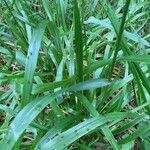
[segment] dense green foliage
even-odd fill
[[[150,144],[150,43],[150,0],[47,0],[0,0],[0,150],[34,150],[62,150],[66,149],[85,150],[103,149],[126,150],[136,149],[145,150],[149,150]]]

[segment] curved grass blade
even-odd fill
[[[21,135],[25,130],[28,126],[42,110],[53,100],[54,100],[53,96],[48,95],[48,96],[43,97],[38,99],[36,99],[23,108],[18,114],[12,122],[9,127],[8,132],[0,143],[1,149],[2,150],[11,150]]]
[[[50,140],[52,139],[59,134],[64,131],[64,129],[68,128],[72,126],[77,122],[82,120],[83,116],[82,114],[76,114],[78,115],[68,117],[66,118],[61,119],[56,123],[54,127],[53,127],[42,137],[38,143],[37,142],[36,148],[39,147],[41,146],[39,145],[44,145],[46,143]]]
[[[63,132],[57,136],[53,139],[43,145],[40,145],[40,146],[35,149],[37,150],[47,150],[52,149],[50,150],[55,150],[57,149],[62,150],[81,137],[98,127],[102,126],[103,125],[109,120],[123,119],[123,118],[128,116],[130,114],[126,113],[121,113],[118,115],[111,113],[112,114],[108,114],[108,118],[107,115],[104,117],[100,116],[91,118],[71,128],[64,132]]]
[[[98,25],[102,27],[107,28],[111,30],[113,30],[113,27],[109,21],[105,19],[101,19],[101,20],[98,19],[93,16],[92,16],[88,18],[89,19],[85,21],[85,24],[91,24]],[[142,41],[142,42],[144,45],[149,47],[150,46],[150,42],[149,42],[143,38],[138,35],[134,33],[129,32],[125,30],[124,31],[124,36],[128,39],[133,41],[137,43],[140,41],[138,40]]]
[[[53,150],[57,149],[62,150],[68,146],[70,144],[84,135],[91,131],[97,127],[102,125],[106,122],[105,118],[97,117],[93,117],[95,118],[89,119],[79,124],[64,132],[57,136],[52,140],[48,142],[44,145],[42,145],[36,149],[50,150],[49,149]]]

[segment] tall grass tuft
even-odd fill
[[[149,22],[150,18],[149,11],[150,2],[147,0],[134,1],[126,0],[110,1],[106,0],[102,1],[98,0],[85,1],[75,0],[47,0],[37,1],[39,0],[25,1],[21,0],[9,1],[0,1],[0,106],[0,150],[18,150],[22,149],[37,150],[61,150],[84,149],[88,150],[101,149],[128,150],[134,149],[149,150],[150,142],[150,100],[149,102],[150,94],[150,66],[150,43]]]

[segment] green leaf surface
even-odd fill
[[[38,99],[36,99],[23,108],[17,115],[10,125],[7,133],[4,138],[0,143],[1,147],[1,150],[11,150],[13,147],[15,143],[28,126],[42,110],[53,100],[55,99],[49,95]]]
[[[100,117],[95,117],[88,119],[77,125],[60,134],[53,139],[48,142],[44,145],[40,145],[37,149],[47,150],[49,149],[53,150],[57,149],[62,150],[81,137],[86,134],[98,127],[102,126],[103,125],[107,122],[107,120],[123,118],[122,119],[128,114],[120,114],[120,118],[119,116],[114,116],[112,113],[110,116],[109,114],[107,118],[107,114],[105,117],[99,116]]]
[[[75,91],[90,90],[98,88],[104,87],[110,84],[107,80],[101,79],[93,79],[91,80],[86,81],[82,82],[81,82],[68,88],[67,91],[71,92]]]
[[[42,37],[44,33],[45,29],[47,23],[46,22],[42,22],[37,28],[38,29],[35,29],[32,35],[31,42],[29,45],[28,53],[25,69],[24,82],[22,103],[22,107],[23,107],[31,101],[30,97],[33,83],[31,82],[33,82],[33,78],[37,63],[39,52],[41,45]]]

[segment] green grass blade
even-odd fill
[[[51,83],[37,84],[33,86],[32,94],[33,92],[33,94],[42,93],[48,91],[53,90],[60,87],[66,87],[73,84],[73,82],[74,84],[76,80],[76,76],[74,76],[70,77],[70,78],[59,81],[58,81]]]
[[[16,114],[16,112],[12,110],[12,109],[7,106],[0,104],[0,110],[2,110],[9,114],[10,115],[14,117]]]
[[[114,133],[112,134],[117,134],[131,128],[133,126],[137,124],[141,121],[142,121],[142,120],[144,116],[145,115],[142,115],[136,118],[132,121],[123,125],[122,127],[118,128],[112,132]]]
[[[143,63],[150,64],[150,56],[145,54],[141,55],[132,55],[119,58],[119,60],[121,60],[131,62]]]
[[[55,125],[56,126],[54,126],[50,129],[49,130],[40,140],[37,144],[36,146],[37,147],[35,148],[40,147],[46,143],[51,139],[52,139],[56,136],[62,132],[67,128],[71,127],[72,125],[76,124],[76,121],[81,121],[83,116],[84,115],[78,114],[76,115],[72,115],[68,117],[60,119]]]
[[[103,117],[102,116],[96,117],[94,117],[85,121],[84,121],[73,127],[64,132],[63,132],[57,136],[53,139],[43,145],[41,145],[36,149],[49,150],[49,149],[53,150],[57,149],[62,150],[81,137],[98,127],[102,126],[103,125],[108,121],[106,120],[112,120],[113,117],[113,120],[120,119],[118,118],[122,119],[128,115],[127,113],[122,113],[119,115],[114,114],[116,115],[111,114],[107,116]]]
[[[138,131],[136,131],[132,134],[123,139],[119,141],[119,144],[125,144],[136,139],[141,136],[145,134],[144,133],[148,132],[149,130],[150,132],[150,125],[145,125],[143,126],[138,129],[136,130]]]
[[[81,82],[83,81],[83,46],[82,31],[82,26],[80,20],[80,12],[78,7],[78,3],[77,0],[74,0],[74,22],[75,38],[75,44],[76,60],[76,73],[78,77],[78,81]]]
[[[108,65],[113,62],[112,61],[111,59],[106,59],[108,60],[103,60],[91,63],[91,65],[90,63],[88,67],[87,65],[87,67],[84,71],[85,74],[89,74],[96,70],[96,69],[107,66]]]
[[[27,59],[25,68],[24,83],[22,99],[22,105],[21,103],[22,107],[23,107],[31,101],[30,97],[33,83],[31,82],[33,82],[33,78],[36,67],[37,62],[38,58],[39,51],[41,46],[42,37],[44,33],[46,25],[46,22],[44,22],[40,24],[37,29],[34,30],[32,36],[31,43],[29,43],[29,46]]]
[[[108,2],[106,6],[106,1],[102,3],[103,6],[108,15],[109,18],[111,22],[116,34],[118,35],[119,33],[119,31],[117,27],[119,26],[119,22],[116,16],[114,11],[111,8]],[[147,90],[150,95],[150,87],[148,79],[146,77],[142,71],[140,67],[137,63],[133,63],[132,67],[131,68],[131,70],[134,76],[135,75],[136,77],[136,73],[138,72],[138,73],[140,76],[140,78],[143,83],[143,84]],[[124,53],[126,56],[130,55],[134,54],[133,53],[128,46],[127,43],[126,38],[125,40],[124,36],[122,36],[121,45],[122,48]],[[133,67],[137,69],[136,70],[138,71],[136,72],[135,73],[133,69],[132,71],[132,68]],[[136,81],[138,85],[138,83],[140,81]]]
[[[101,79],[91,79],[93,80],[89,80],[87,81],[81,82],[75,85],[73,85],[67,89],[66,90],[70,92],[76,91],[89,90],[90,90],[98,88],[104,87],[110,84],[109,83],[107,80]]]
[[[119,32],[117,36],[117,39],[115,47],[115,52],[113,58],[112,64],[110,68],[110,71],[109,78],[111,78],[112,74],[115,64],[117,57],[118,51],[121,45],[122,33],[123,35],[124,27],[125,23],[127,14],[128,13],[128,9],[130,4],[130,0],[127,0],[125,6],[124,7],[124,11],[121,23],[119,30]]]
[[[45,96],[45,97],[37,99],[36,99],[23,108],[18,114],[12,122],[9,127],[8,132],[5,136],[3,140],[0,142],[1,148],[1,150],[11,150],[21,135],[25,130],[28,126],[42,110],[53,100],[54,100],[54,98],[50,96]]]
[[[76,93],[73,95],[77,96],[77,97],[81,103],[88,111],[89,112],[90,112],[93,117],[99,116],[100,115],[98,111],[96,109],[89,101],[85,96],[79,93]]]
[[[42,0],[43,5],[46,13],[50,21],[53,21],[52,11],[51,13],[49,6],[48,8],[49,4],[49,1],[47,0]]]
[[[99,113],[94,107],[88,100],[86,97],[79,93],[77,93],[75,94],[80,101],[86,109],[90,112],[93,117],[99,116],[103,117],[103,116],[99,114]],[[120,148],[115,139],[112,133],[108,127],[109,126],[105,125],[102,127],[101,128],[108,141],[111,145],[113,149],[117,150],[117,149],[119,150]]]

